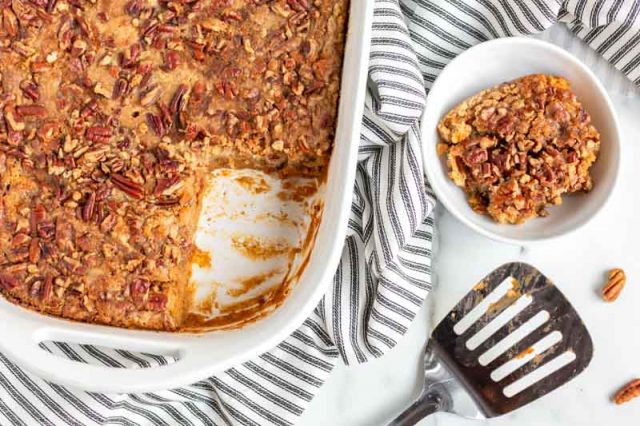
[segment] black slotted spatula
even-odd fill
[[[395,426],[413,425],[428,415],[441,411],[477,419],[495,417],[515,410],[549,393],[576,376],[588,366],[593,354],[592,340],[584,324],[571,304],[553,283],[532,266],[517,262],[503,265],[488,275],[471,290],[435,328],[425,350],[424,362],[425,378],[423,390],[417,400],[389,424]]]

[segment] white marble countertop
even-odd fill
[[[640,376],[640,227],[637,222],[640,208],[640,98],[636,94],[612,90],[614,103],[622,126],[623,150],[620,180],[608,205],[593,221],[574,234],[549,242],[526,248],[494,242],[479,235],[464,226],[443,210],[437,211],[438,247],[434,265],[435,287],[405,338],[392,350],[381,358],[366,364],[346,367],[339,365],[301,420],[300,425],[382,425],[399,412],[417,395],[422,381],[420,367],[422,352],[429,331],[476,282],[496,267],[508,261],[521,260],[535,265],[562,290],[579,312],[592,336],[595,350],[593,359],[587,370],[571,382],[539,400],[509,415],[486,421],[461,420],[449,414],[437,414],[422,421],[420,425],[458,426],[467,425],[516,426],[597,425],[631,426],[640,424],[640,399],[618,407],[609,400],[614,392],[629,380]],[[598,293],[611,267],[622,267],[628,275],[628,284],[615,304],[604,303]]]

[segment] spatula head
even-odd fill
[[[482,280],[466,295],[434,330],[430,344],[454,376],[458,378],[486,417],[492,417],[512,411],[539,398],[572,379],[586,368],[592,357],[593,350],[591,337],[582,321],[570,303],[552,282],[532,266],[522,263],[509,263],[498,268]]]

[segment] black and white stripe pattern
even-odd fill
[[[435,201],[425,184],[417,123],[425,104],[425,93],[443,67],[460,52],[477,43],[497,37],[538,33],[561,19],[570,29],[636,83],[640,83],[640,32],[633,27],[639,23],[640,1],[542,0],[376,0],[370,67],[370,86],[360,143],[360,159],[347,238],[341,262],[331,289],[310,318],[286,340],[267,353],[216,376],[184,388],[140,395],[101,395],[68,390],[29,375],[0,354],[0,425],[232,425],[294,424],[333,369],[339,357],[347,363],[360,363],[383,354],[402,337],[430,288],[430,266],[433,225],[431,214]],[[47,343],[46,350],[80,361],[119,367],[145,367],[172,362],[161,357],[94,347]]]

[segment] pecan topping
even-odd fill
[[[137,199],[144,199],[144,188],[139,184],[131,180],[120,174],[115,173],[111,175],[111,181],[114,186],[131,197]]]
[[[627,402],[639,396],[640,396],[640,379],[634,379],[618,391],[614,398],[615,403],[619,405]]]
[[[612,302],[616,300],[619,296],[626,283],[626,276],[623,270],[619,268],[616,268],[609,271],[608,276],[608,280],[602,290],[602,295],[603,299],[607,302]]]
[[[0,0],[0,191],[0,295],[10,293],[11,299],[49,314],[118,326],[175,330],[182,324],[190,266],[189,257],[197,224],[196,218],[203,193],[200,189],[212,167],[248,167],[286,177],[323,177],[333,148],[348,0],[266,0],[201,2],[197,0],[124,0],[113,4],[107,0]],[[566,115],[556,107],[550,114],[561,118]],[[560,158],[569,154],[558,147]]]

